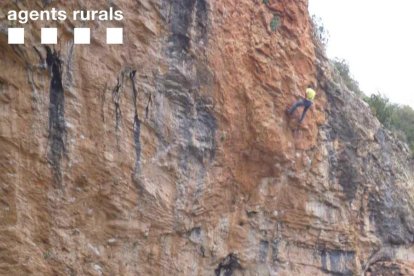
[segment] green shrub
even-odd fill
[[[370,106],[373,113],[383,125],[390,129],[391,126],[391,117],[395,106],[390,103],[388,98],[386,96],[382,95],[379,93],[375,94],[372,94],[370,98],[368,99],[368,103]]]
[[[47,260],[48,258],[49,260],[52,256],[52,252],[51,251],[47,251],[43,253],[43,258]]]
[[[279,25],[280,21],[280,17],[278,15],[274,15],[270,23],[270,27],[272,31],[272,32],[276,31],[276,30]]]

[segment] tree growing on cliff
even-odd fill
[[[376,93],[378,94],[372,94],[367,100],[367,101],[370,106],[373,113],[378,119],[385,127],[390,128],[391,126],[391,118],[395,105],[391,104],[388,98],[384,95],[383,95],[379,92]]]
[[[405,137],[404,137],[412,152],[414,157],[414,111],[411,107],[407,106],[406,105],[402,106],[397,105],[395,109],[393,111],[391,117],[391,126],[395,129],[403,133]]]

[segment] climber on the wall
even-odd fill
[[[306,90],[305,92],[305,96],[304,98],[299,100],[296,102],[288,109],[287,110],[288,115],[292,115],[298,107],[302,106],[304,107],[299,123],[302,123],[303,120],[306,114],[306,113],[313,103],[316,93],[314,89],[314,85],[310,84]]]

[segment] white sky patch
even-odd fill
[[[414,108],[414,50],[414,0],[397,0],[393,1],[377,0],[309,0],[309,9],[310,13],[322,18],[323,23],[330,35],[327,48],[327,53],[330,58],[339,57],[348,61],[351,73],[360,84],[360,88],[368,95],[379,91],[389,97],[392,102],[409,105]]]

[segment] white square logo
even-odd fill
[[[8,28],[8,44],[24,44],[24,28]]]
[[[123,44],[123,28],[107,28],[107,44]]]
[[[74,31],[74,44],[90,44],[90,29],[88,28],[75,28]]]
[[[41,31],[41,44],[57,44],[57,28],[42,28]]]

